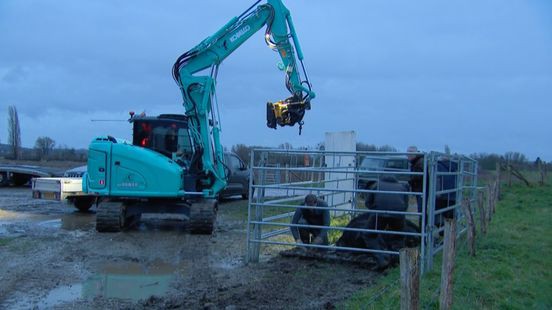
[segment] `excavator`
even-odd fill
[[[99,136],[89,144],[87,170],[83,177],[83,192],[96,196],[96,231],[101,232],[118,232],[139,221],[142,213],[178,213],[187,215],[190,232],[198,234],[211,234],[214,228],[219,192],[225,188],[229,171],[223,160],[223,150],[220,139],[220,125],[215,93],[216,81],[220,64],[254,34],[266,25],[264,38],[268,46],[279,54],[281,61],[278,66],[285,74],[285,85],[291,96],[283,100],[266,103],[267,126],[274,129],[278,127],[299,125],[299,135],[302,128],[305,111],[311,108],[310,102],[315,97],[303,63],[303,55],[290,13],[281,0],[266,0],[265,4],[259,0],[240,15],[233,18],[216,32],[177,58],[171,72],[182,94],[185,113],[154,116],[137,115],[131,112],[129,121],[133,127],[132,142],[110,136]]]

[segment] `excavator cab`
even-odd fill
[[[192,159],[193,151],[193,147],[192,140],[189,133],[188,126],[188,120],[186,116],[173,114],[163,114],[155,117],[137,116],[132,116],[129,121],[133,124],[133,140],[132,144],[138,146],[150,149],[166,156],[178,162],[187,162]]]

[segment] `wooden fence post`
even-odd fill
[[[420,286],[420,273],[419,248],[404,248],[400,250],[400,270],[401,292],[401,304],[400,309],[403,310],[419,309],[419,298],[420,294],[419,290]]]
[[[493,201],[493,214],[497,213],[496,212],[496,205],[499,199],[498,196],[497,191],[498,193],[498,182],[496,182],[495,185],[495,195]]]
[[[476,233],[475,224],[471,207],[470,201],[466,199],[462,201],[462,208],[465,216],[467,220],[468,227],[467,228],[467,234],[468,248],[470,256],[475,256],[476,254],[475,245],[475,241]]]
[[[439,302],[441,310],[451,309],[453,296],[453,277],[455,258],[456,230],[456,223],[454,219],[446,219],[445,222],[444,241],[441,279],[440,294]]]
[[[492,183],[488,186],[490,186],[489,195],[489,208],[488,212],[490,216],[494,215],[495,211],[496,195],[496,183]]]
[[[497,181],[495,181],[494,188],[493,206],[493,214],[495,213],[496,209],[496,202],[501,199],[500,198],[498,195],[499,187],[500,187],[500,183]]]
[[[486,234],[487,227],[487,222],[485,209],[484,204],[484,191],[482,190],[478,192],[478,206],[480,218],[480,226],[481,232],[482,234]]]
[[[289,182],[290,184],[289,165],[288,163],[287,163],[285,163],[284,176],[284,183],[288,184]],[[281,182],[281,180],[278,180],[278,182]]]
[[[493,192],[493,188],[492,184],[488,184],[487,191],[487,223],[490,223],[492,219],[492,206],[494,194]]]
[[[497,162],[496,165],[496,178],[498,185],[497,192],[496,196],[500,198],[501,193],[500,192],[500,187],[501,171],[501,167],[499,162]]]
[[[539,183],[542,187],[544,184],[545,175],[544,172],[544,166],[542,161],[539,161],[538,164],[538,168],[540,176],[540,181]]]

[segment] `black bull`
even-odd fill
[[[420,244],[420,236],[410,236],[383,233],[352,231],[344,231],[343,234],[336,243],[337,246],[378,250],[392,251],[396,251],[405,246],[410,247],[414,247]],[[375,219],[376,215],[365,213],[352,219],[347,226],[347,228],[368,229],[375,229]],[[371,253],[376,260],[379,269],[382,269],[393,263],[392,259],[389,254],[375,253]],[[405,220],[400,231],[410,233],[419,233],[419,227],[409,220]],[[378,221],[378,229],[383,230],[388,226],[384,223],[399,220],[402,224],[403,219],[379,216]]]

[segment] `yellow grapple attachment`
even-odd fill
[[[306,101],[291,101],[289,97],[288,99],[275,102],[274,103],[270,102],[267,103],[267,127],[276,129],[277,125],[282,126],[292,126],[298,123],[301,127],[303,124],[303,118],[306,110],[310,110],[310,102]]]

